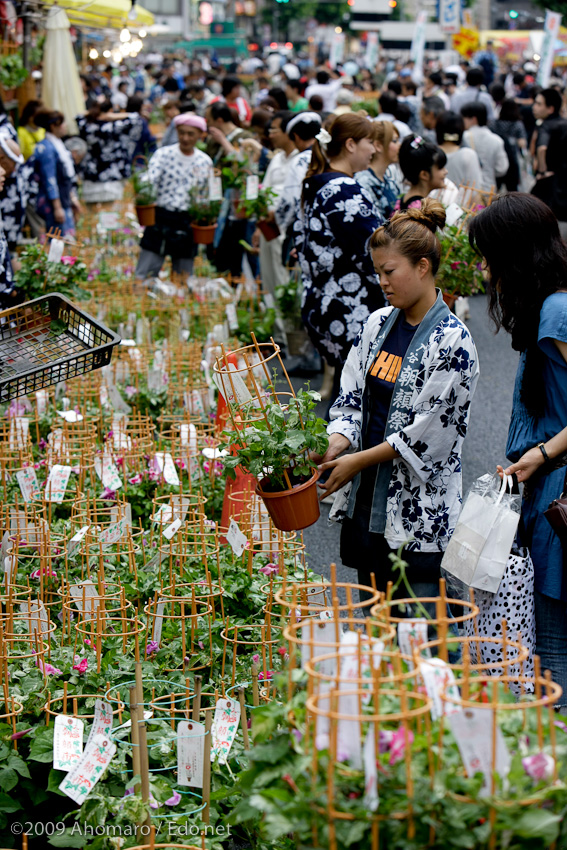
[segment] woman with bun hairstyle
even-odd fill
[[[294,226],[294,236],[303,278],[302,318],[313,344],[329,364],[336,367],[332,401],[337,397],[341,367],[360,328],[369,315],[384,303],[380,288],[367,248],[368,239],[383,220],[366,192],[355,179],[355,173],[367,168],[375,152],[372,122],[355,114],[344,114],[334,119],[329,128],[318,133],[312,149],[310,166],[303,184],[299,215]]]
[[[447,157],[444,151],[435,144],[418,135],[406,136],[401,145],[399,152],[399,165],[406,181],[409,185],[409,189],[396,204],[396,210],[406,210],[412,208],[419,208],[421,201],[429,195],[432,191],[445,189],[445,179],[447,175]]]
[[[88,149],[81,167],[83,178],[83,198],[86,203],[104,203],[123,199],[123,181],[130,177],[133,159],[137,144],[141,138],[143,130],[143,119],[138,113],[114,113],[109,99],[102,103],[94,105],[86,114],[76,119],[80,137],[86,141]]]
[[[506,453],[512,464],[504,470],[508,474],[515,473],[523,485],[521,543],[529,548],[535,572],[536,648],[543,670],[550,669],[553,678],[563,689],[562,706],[567,706],[567,546],[554,531],[544,514],[552,501],[560,497],[564,486],[567,454],[567,247],[561,238],[556,217],[546,204],[531,194],[510,193],[499,198],[471,219],[468,239],[485,259],[488,269],[489,314],[498,329],[503,328],[511,335],[512,348],[521,353],[516,379]]]
[[[401,189],[392,172],[391,166],[398,162],[400,143],[399,133],[395,125],[388,121],[373,121],[374,139],[376,151],[367,169],[355,174],[356,179],[372,198],[376,206],[384,219],[390,218],[392,214]]]
[[[389,555],[404,543],[409,579],[417,595],[437,595],[442,556],[462,509],[461,452],[468,425],[470,406],[479,372],[477,350],[466,326],[450,312],[434,282],[442,252],[436,231],[445,225],[445,213],[441,203],[427,198],[419,208],[397,213],[373,234],[369,244],[372,260],[389,306],[373,313],[363,326],[343,368],[340,393],[330,413],[329,446],[318,468],[332,471],[322,488],[326,494],[337,493],[330,518],[343,522],[340,556],[346,566],[358,569],[359,584],[370,586],[370,574],[374,572],[378,589],[385,591],[388,580],[395,580]]]

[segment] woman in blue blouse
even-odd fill
[[[401,187],[396,180],[391,166],[398,162],[400,140],[397,128],[390,121],[378,121],[373,123],[376,151],[367,169],[355,174],[356,179],[366,190],[384,219],[389,219],[393,213],[396,201],[401,193]]]
[[[470,241],[485,258],[490,275],[489,287],[490,313],[498,329],[502,327],[511,334],[513,348],[521,353],[515,388],[506,454],[514,463],[505,472],[516,472],[520,481],[525,483],[522,506],[522,543],[529,547],[535,570],[536,647],[544,669],[550,669],[554,680],[563,687],[563,706],[567,704],[567,552],[543,515],[550,502],[560,496],[564,482],[567,445],[565,430],[567,419],[567,247],[560,237],[557,220],[548,207],[533,195],[510,193],[500,198],[470,221]]]
[[[75,178],[74,160],[61,139],[68,133],[64,116],[61,112],[43,109],[37,112],[35,118],[36,125],[46,130],[45,138],[36,145],[34,152],[28,162],[33,165],[37,191],[36,210],[45,221],[47,229],[56,228],[60,229],[63,236],[74,236],[75,228],[72,194]]]
[[[372,122],[355,114],[344,114],[335,119],[328,130],[320,131],[312,148],[311,163],[303,184],[299,216],[294,225],[296,246],[300,262],[303,282],[302,318],[313,344],[329,364],[336,367],[332,399],[336,398],[340,384],[340,371],[359,330],[370,314],[384,303],[377,277],[367,250],[368,239],[383,220],[368,194],[355,179],[354,174],[368,167],[375,150]]]

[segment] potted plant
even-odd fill
[[[320,397],[317,392],[302,389],[297,396],[292,396],[286,405],[282,406],[276,398],[263,405],[260,417],[258,409],[251,406],[239,407],[240,415],[253,414],[259,418],[246,422],[241,430],[224,432],[233,446],[233,453],[223,459],[228,476],[236,478],[236,467],[241,467],[258,478],[256,492],[263,500],[275,526],[284,531],[304,529],[316,522],[320,514],[316,483],[319,477],[315,462],[310,457],[311,452],[322,456],[328,445],[325,421],[317,416],[314,409]]]
[[[88,281],[88,270],[86,264],[76,257],[63,255],[59,262],[49,262],[47,251],[40,245],[36,243],[25,247],[18,256],[19,267],[15,274],[16,291],[21,296],[23,301],[28,301],[53,292],[59,293],[71,299],[84,300],[90,296],[86,288]]]
[[[0,58],[0,84],[3,90],[3,95],[6,100],[12,100],[14,95],[14,90],[24,83],[29,74],[23,63],[21,52],[17,52],[8,54]]]
[[[135,196],[135,202],[136,212],[140,225],[145,227],[155,225],[156,190],[150,180],[147,170],[133,170],[131,178]]]
[[[278,225],[273,218],[269,219],[270,213],[270,208],[278,195],[270,188],[265,188],[260,185],[257,198],[249,200],[245,199],[241,200],[239,206],[244,212],[246,217],[252,219],[256,219],[258,227],[267,241],[275,239],[280,233]]]
[[[202,244],[209,245],[213,243],[216,227],[221,205],[221,201],[212,201],[193,192],[190,195],[188,211],[190,221],[193,234],[193,239],[196,244]]]
[[[437,274],[437,282],[442,290],[445,301],[451,309],[458,297],[467,297],[479,292],[484,292],[483,279],[481,260],[469,243],[468,233],[461,224],[445,228],[441,242],[441,260],[439,270]]]

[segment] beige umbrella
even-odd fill
[[[42,99],[48,108],[57,109],[65,115],[69,133],[77,133],[75,117],[85,111],[85,103],[69,30],[70,24],[66,12],[56,5],[47,10],[46,30],[43,57]]]

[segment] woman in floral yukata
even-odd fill
[[[477,352],[467,327],[449,310],[434,283],[441,251],[436,231],[445,225],[445,210],[439,202],[426,198],[420,208],[396,213],[387,225],[376,230],[369,243],[372,259],[389,306],[373,313],[365,323],[349,353],[342,374],[340,394],[330,413],[329,447],[318,469],[332,471],[325,485],[321,485],[327,495],[338,491],[330,517],[343,522],[340,555],[345,565],[358,569],[359,584],[370,586],[373,572],[378,589],[385,591],[388,580],[396,581],[389,555],[404,543],[409,579],[418,596],[437,595],[442,554],[455,527],[462,504],[461,450],[467,428],[471,401],[479,373]]]
[[[328,130],[320,131],[312,148],[311,163],[303,184],[300,213],[295,223],[295,242],[301,267],[303,282],[302,318],[313,344],[329,364],[335,367],[335,382],[331,397],[333,401],[338,395],[340,371],[352,344],[363,323],[373,311],[385,303],[367,249],[368,239],[383,220],[370,197],[353,176],[368,167],[375,152],[373,125],[365,118],[350,113],[336,117]]]

